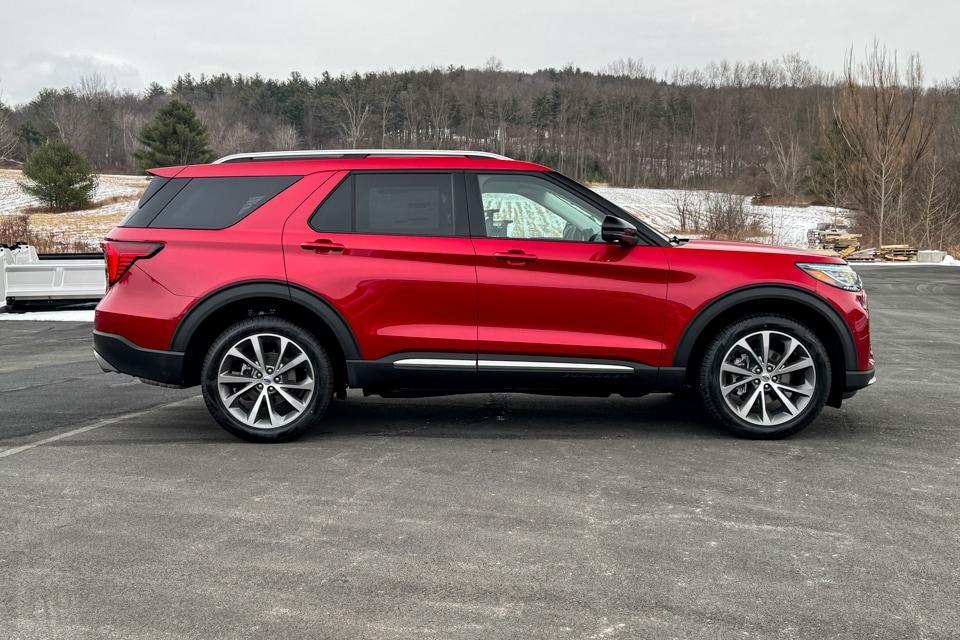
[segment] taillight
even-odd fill
[[[104,240],[103,245],[106,266],[107,286],[111,286],[121,279],[135,261],[151,257],[160,251],[163,247],[162,243],[154,242],[122,241]]]

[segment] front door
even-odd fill
[[[513,173],[467,174],[473,225],[484,227],[475,239],[479,293],[478,347],[480,363],[497,370],[543,370],[615,372],[629,366],[655,375],[661,353],[668,270],[663,247],[643,244],[629,248],[605,242],[600,238],[602,219],[609,213],[545,176]]]

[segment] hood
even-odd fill
[[[786,256],[794,256],[801,259],[816,259],[812,262],[839,263],[845,263],[842,258],[799,248],[746,242],[694,239],[678,246],[681,248],[688,247],[693,249],[754,254],[772,254]]]

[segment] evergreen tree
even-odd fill
[[[65,142],[58,140],[52,140],[40,147],[37,151],[30,155],[23,168],[23,173],[27,181],[19,183],[22,190],[40,200],[49,207],[59,211],[64,211],[84,208],[89,204],[97,185],[97,178],[89,162]]]
[[[147,100],[151,100],[155,98],[161,97],[166,95],[166,89],[159,83],[155,81],[150,83],[150,84],[145,91],[144,95]]]
[[[821,144],[815,147],[810,157],[810,163],[802,185],[808,194],[821,198],[830,205],[844,206],[853,187],[848,170],[858,162],[844,141],[837,121],[834,117],[824,132]]]
[[[207,144],[207,130],[197,117],[195,111],[189,103],[175,98],[161,108],[154,120],[143,128],[138,139],[144,148],[134,154],[143,169],[156,167],[210,162],[213,155]]]

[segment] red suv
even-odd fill
[[[739,436],[767,438],[791,435],[810,423],[826,404],[834,406],[875,380],[866,298],[858,275],[841,259],[780,247],[666,237],[587,188],[543,166],[479,152],[359,150],[332,152],[257,153],[228,156],[211,164],[156,169],[140,204],[104,241],[109,289],[96,311],[94,346],[101,367],[165,385],[200,386],[211,414],[229,432],[252,441],[279,441],[298,436],[322,416],[333,396],[343,398],[348,387],[392,398],[491,391],[604,396],[696,389],[709,412]]]

